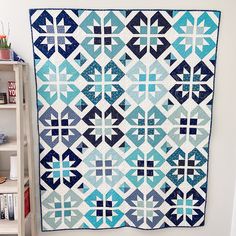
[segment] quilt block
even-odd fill
[[[36,78],[39,138],[40,195],[42,230],[47,231],[70,229],[102,229],[124,227],[134,227],[142,229],[155,229],[167,227],[195,227],[204,225],[207,188],[207,172],[217,46],[220,11],[176,10],[94,10],[72,9],[31,9],[30,13]]]

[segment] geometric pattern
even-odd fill
[[[101,229],[125,227],[133,227],[143,229],[155,229],[173,227],[196,227],[205,225],[205,215],[210,135],[220,13],[219,11],[189,10],[96,10],[71,9],[31,9],[30,14],[37,89],[38,124],[39,135],[40,195],[42,231],[77,229]]]

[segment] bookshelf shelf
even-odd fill
[[[1,104],[0,107],[0,109],[16,109],[16,104]]]
[[[0,61],[0,65],[27,65],[27,63],[14,61]]]
[[[9,178],[6,182],[0,185],[0,192],[1,194],[8,193],[17,193],[18,190],[17,185],[17,181],[9,180]],[[29,179],[29,177],[25,177],[24,180],[24,185],[26,185],[28,183]]]
[[[18,221],[1,220],[0,220],[0,235],[4,235],[5,233],[5,235],[16,234],[18,233]]]
[[[0,111],[1,109],[4,110],[8,110],[8,109],[12,110],[16,109],[16,104],[1,104],[0,107]],[[23,104],[24,109],[25,108],[25,104]]]
[[[26,63],[22,63],[10,61],[0,61],[0,76],[4,78],[10,78],[6,76],[2,76],[6,72],[12,72],[8,75],[12,76],[11,80],[15,80],[16,92],[16,104],[8,104],[0,105],[0,118],[1,116],[1,112],[5,112],[4,115],[15,116],[16,126],[16,132],[9,139],[7,143],[0,145],[0,157],[2,159],[1,152],[15,152],[18,158],[17,165],[18,181],[7,180],[4,184],[0,184],[0,194],[6,194],[7,198],[7,203],[11,202],[11,194],[17,199],[18,206],[13,210],[16,212],[18,221],[12,221],[1,219],[0,222],[0,235],[10,235],[14,234],[20,236],[32,235],[32,236],[36,235],[35,230],[36,229],[35,222],[35,196],[33,184],[34,182],[34,170],[33,159],[31,118],[30,101],[30,92],[28,80],[28,67]],[[9,169],[4,175],[2,170],[0,169],[0,176],[9,176]],[[30,208],[30,213],[25,219],[25,210]],[[29,176],[25,177],[26,168]],[[26,184],[29,185],[29,189],[25,190]],[[28,191],[26,199],[25,191]],[[4,154],[4,158],[8,153]],[[30,201],[26,200],[30,197]],[[30,232],[26,232],[28,228]],[[15,111],[13,113],[9,111]],[[2,128],[0,124],[0,130]],[[6,201],[4,197],[4,203]]]
[[[17,234],[18,232],[18,221],[16,220],[12,221],[6,220],[0,220],[0,235],[8,235]],[[31,217],[31,214],[30,213],[26,216],[25,221],[27,223],[28,223]]]
[[[10,139],[7,143],[1,144],[0,145],[0,151],[17,151],[17,143],[16,139]],[[27,145],[27,141],[25,139],[24,144],[25,147]]]
[[[14,71],[14,67],[17,66],[27,66],[27,65],[26,63],[11,61],[0,61],[0,71]]]

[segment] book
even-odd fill
[[[8,81],[8,89],[9,103],[14,104],[16,103],[16,85],[15,81]]]
[[[0,194],[0,219],[5,219],[5,202],[3,194]]]
[[[18,220],[18,211],[19,213],[18,204],[18,194],[15,194],[10,193],[6,194],[0,194],[0,220],[8,220],[12,221],[14,220]],[[30,191],[29,187],[25,187],[24,192],[24,213],[23,211],[25,218],[26,218],[30,212]]]
[[[8,210],[9,220],[12,220],[10,221],[14,220],[14,207],[13,198],[13,194],[8,194],[7,196],[8,204],[7,202],[8,206]]]
[[[9,220],[8,204],[8,194],[3,194],[4,198],[4,207],[5,219],[8,220]]]
[[[18,220],[18,198],[17,194],[15,194],[13,195],[14,209],[14,220]]]

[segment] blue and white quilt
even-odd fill
[[[207,188],[207,176],[212,108],[220,11],[176,10],[93,10],[71,9],[30,9],[37,90],[38,124],[39,134],[40,189],[42,230],[47,231],[70,229],[102,229],[124,227],[134,227],[142,229],[155,229],[169,227],[192,227],[204,225]]]

